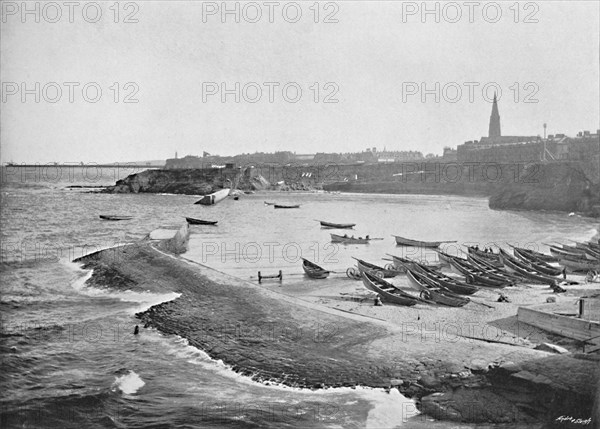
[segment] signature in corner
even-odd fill
[[[584,419],[576,418],[575,418],[571,416],[565,416],[563,415],[556,418],[555,421],[564,422],[570,422],[574,424],[588,425],[591,424],[591,418]]]

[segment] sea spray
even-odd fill
[[[145,385],[145,383],[140,376],[136,373],[130,369],[129,373],[116,378],[113,386],[121,391],[126,394],[135,394],[139,389]]]

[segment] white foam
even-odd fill
[[[358,392],[375,406],[368,413],[365,428],[391,428],[401,426],[406,423],[408,419],[416,415],[420,414],[416,407],[414,401],[403,396],[395,389],[391,389],[388,393],[381,390],[369,389],[362,389]]]
[[[105,289],[100,289],[85,285],[86,281],[91,278],[94,270],[90,270],[72,282],[72,287],[80,293],[88,296],[102,298],[110,298],[117,299],[124,302],[132,302],[140,304],[130,310],[132,314],[145,311],[151,307],[156,305],[174,300],[181,296],[181,293],[171,292],[163,293],[141,292],[135,292],[130,290],[122,291],[117,291]]]
[[[146,384],[138,374],[131,370],[130,369],[129,373],[122,376],[116,378],[113,385],[124,393],[129,395],[134,394],[142,387]]]

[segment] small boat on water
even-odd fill
[[[384,278],[392,278],[397,276],[397,275],[405,272],[405,270],[400,270],[388,268],[381,267],[354,257],[353,257],[357,262],[357,266],[361,274],[364,271],[369,271],[382,274]]]
[[[318,265],[306,259],[302,258],[303,260],[302,268],[308,277],[316,279],[323,279],[329,276],[330,272],[324,269]]]
[[[190,224],[201,225],[215,225],[219,222],[217,221],[212,221],[204,220],[188,217],[186,217],[186,221]]]
[[[320,222],[321,226],[325,228],[340,229],[351,229],[357,224],[351,223],[335,223],[323,221],[317,221]]]
[[[416,247],[431,248],[435,248],[439,247],[442,243],[453,243],[457,241],[433,241],[435,242],[415,240],[395,235],[394,235],[397,245]]]
[[[275,205],[275,204],[274,202],[270,202],[264,201],[264,204],[267,205]]]
[[[369,272],[365,271],[361,275],[365,287],[370,290],[378,294],[383,302],[393,304],[404,306],[413,306],[424,300],[422,300],[402,291],[386,281]]]
[[[122,215],[99,215],[100,219],[112,221],[118,221],[127,220],[131,220],[133,217],[134,216]]]
[[[361,237],[355,238],[354,236],[350,237],[346,235],[330,234],[331,236],[331,242],[335,243],[352,244],[367,244],[373,239],[370,239],[368,235],[365,238]]]
[[[212,205],[216,204],[229,196],[231,189],[226,188],[204,196],[201,199],[194,203],[195,204],[208,205]]]
[[[300,205],[294,205],[278,204],[274,204],[274,208],[277,209],[291,209],[300,208]]]

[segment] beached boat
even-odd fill
[[[345,235],[344,236],[336,234],[330,234],[331,236],[331,242],[335,243],[352,244],[368,244],[371,240],[368,236],[364,238],[362,237],[356,238],[352,236],[352,237]]]
[[[188,217],[186,217],[186,221],[190,224],[201,225],[215,225],[219,222],[217,221],[212,221],[204,220]]]
[[[499,262],[499,266],[486,259],[478,257],[474,255],[467,255],[467,261],[476,268],[482,270],[480,271],[486,272],[500,276],[514,282],[519,282],[524,283],[528,281],[527,278],[508,268],[501,262]]]
[[[424,267],[419,265],[415,265],[412,270],[418,272],[423,275],[437,282],[451,291],[457,294],[466,295],[472,295],[480,289],[476,286],[470,285],[466,283],[461,282],[438,271],[433,270],[427,267]]]
[[[274,204],[274,208],[277,209],[291,209],[300,208],[300,205],[294,205],[278,204]]]
[[[592,261],[582,259],[574,258],[563,257],[559,259],[559,264],[573,272],[581,272],[596,271],[600,271],[600,263]]]
[[[226,188],[210,194],[203,196],[201,199],[194,203],[195,204],[208,205],[212,205],[216,204],[229,196],[231,190],[228,188]]]
[[[557,276],[561,274],[563,268],[553,266],[541,260],[537,260],[529,255],[524,253],[517,249],[513,249],[513,253],[515,257],[519,259],[523,262],[528,264],[536,270],[544,274],[552,276]]]
[[[529,266],[508,254],[508,253],[501,248],[501,259],[504,265],[518,274],[526,278],[530,281],[542,284],[547,284],[554,285],[557,281],[557,279],[539,272],[534,269],[529,265]]]
[[[303,260],[302,268],[308,277],[316,279],[323,279],[329,276],[330,272],[324,269],[318,265],[306,259],[302,258]]]
[[[462,307],[471,301],[468,298],[459,296],[442,287],[438,283],[415,271],[409,270],[407,272],[407,277],[409,281],[413,286],[422,291],[422,297],[438,304],[455,307]]]
[[[452,243],[457,241],[433,241],[435,242],[415,240],[395,235],[394,235],[397,245],[416,247],[433,248],[438,248],[441,244],[446,243]]]
[[[558,258],[561,258],[566,256],[572,258],[579,258],[593,260],[596,258],[589,256],[583,251],[579,249],[573,248],[575,247],[570,248],[566,248],[550,245],[549,244],[551,254]]]
[[[434,262],[419,260],[415,260],[410,258],[406,258],[390,254],[386,254],[392,257],[393,262],[396,268],[402,269],[413,268],[415,265],[429,268],[435,270],[441,270],[442,267],[447,264],[440,262]]]
[[[368,289],[378,294],[383,302],[386,303],[395,304],[403,306],[413,306],[420,302],[421,300],[402,291],[386,281],[365,270],[361,275],[364,286]]]
[[[361,274],[364,271],[371,271],[376,273],[380,273],[385,278],[392,278],[397,276],[397,275],[405,272],[405,270],[392,269],[381,267],[354,257],[353,257],[357,262],[357,266]]]
[[[472,247],[468,247],[468,254],[474,255],[481,258],[499,263],[500,259],[499,254],[492,252],[487,252],[483,251],[480,249]]]
[[[133,217],[134,216],[120,215],[99,215],[100,219],[112,221],[118,221],[127,220],[131,220]]]
[[[546,254],[529,249],[522,248],[514,246],[513,246],[509,244],[510,247],[517,250],[521,253],[528,256],[529,257],[545,262],[558,262],[558,258],[554,257],[556,256]]]
[[[351,223],[335,223],[323,221],[317,221],[320,222],[321,226],[325,228],[340,229],[351,229],[357,224]]]
[[[446,255],[449,257],[449,261],[452,267],[458,272],[465,276],[467,283],[485,287],[501,288],[514,285],[514,280],[481,269],[473,266],[463,259]]]

